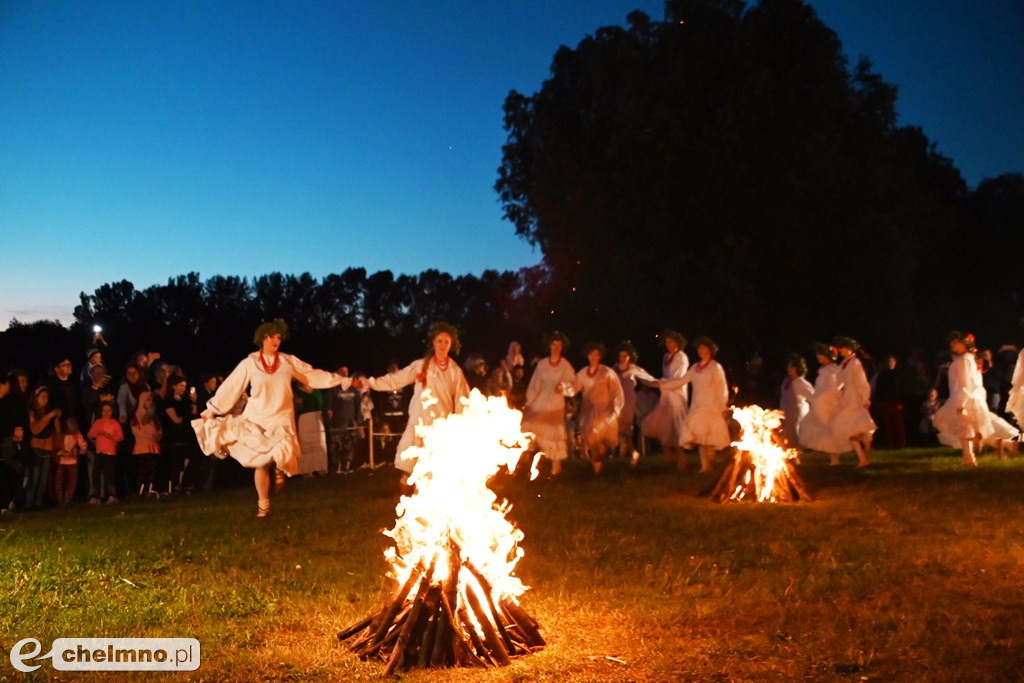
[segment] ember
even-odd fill
[[[778,433],[782,423],[783,413],[777,410],[766,410],[754,405],[744,408],[731,407],[733,416],[741,426],[740,440],[732,443],[737,452],[710,494],[717,503],[729,500],[752,500],[758,502],[782,502],[811,501],[810,497],[793,464],[798,452],[784,446]]]
[[[384,533],[396,543],[384,553],[399,590],[384,608],[343,629],[338,636],[342,641],[361,633],[349,646],[362,659],[377,657],[387,662],[385,673],[416,667],[493,666],[508,664],[511,656],[524,654],[545,644],[536,621],[519,606],[518,599],[527,589],[514,575],[514,567],[523,553],[518,544],[524,536],[505,517],[512,507],[487,488],[487,481],[503,468],[512,473],[529,444],[529,436],[521,432],[521,413],[509,408],[502,397],[486,398],[474,389],[463,412],[416,429],[424,444],[410,453],[418,459],[408,483],[416,486],[414,494],[400,498],[395,526]]]

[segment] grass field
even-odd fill
[[[526,534],[518,575],[531,587],[522,603],[542,624],[549,647],[498,671],[456,670],[405,675],[408,681],[792,681],[1007,681],[1024,679],[1024,457],[999,462],[986,455],[979,470],[963,470],[951,450],[878,453],[876,468],[828,467],[821,457],[806,457],[801,470],[817,501],[798,505],[715,504],[697,495],[715,476],[672,472],[652,458],[633,471],[617,463],[599,480],[580,462],[559,482],[505,481],[498,485],[515,506],[511,515]],[[195,637],[202,643],[202,667],[190,674],[98,674],[91,680],[379,680],[383,666],[354,658],[336,638],[337,629],[374,608],[388,595],[381,530],[392,525],[396,500],[393,471],[293,481],[275,501],[272,518],[256,522],[254,494],[246,488],[182,500],[79,508],[0,518],[0,680],[81,680],[80,675],[56,672],[47,663],[33,675],[14,672],[6,654],[20,638],[36,637],[46,649],[55,637]]]

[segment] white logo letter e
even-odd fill
[[[32,659],[41,653],[41,643],[37,639],[31,638],[26,638],[16,643],[12,648],[10,654],[10,660],[13,667],[22,672],[31,672],[39,668],[41,665],[27,666],[22,662],[26,659]],[[28,643],[32,643],[36,646],[33,651],[27,654],[22,654],[22,647]]]

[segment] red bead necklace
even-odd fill
[[[280,367],[280,356],[278,353],[274,353],[274,359],[272,364],[268,365],[262,352],[260,352],[259,357],[260,363],[264,371],[268,374],[272,374]]]

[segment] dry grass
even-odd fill
[[[691,471],[677,476],[652,460],[633,472],[616,463],[602,480],[594,480],[582,466],[571,468],[565,482],[502,481],[500,487],[515,505],[512,515],[527,534],[519,575],[532,587],[523,604],[541,621],[550,646],[501,670],[412,673],[408,681],[789,681],[793,680],[1020,681],[1024,654],[1024,458],[1001,462],[986,458],[978,471],[963,471],[949,451],[880,453],[876,469],[832,468],[812,455],[801,470],[818,501],[798,506],[718,505],[696,495],[714,480]],[[249,490],[222,492],[206,498],[47,513],[0,519],[0,632],[5,652],[20,638],[52,639],[73,636],[196,637],[202,644],[202,669],[192,674],[161,674],[175,680],[280,680],[311,681],[379,679],[382,665],[357,661],[335,638],[338,628],[376,607],[387,596],[380,530],[393,522],[394,480],[389,472],[293,482],[275,503],[274,515],[263,524],[250,519],[255,503]],[[0,662],[0,680],[32,680],[13,671],[6,656]],[[79,680],[46,666],[38,671],[57,680]]]

